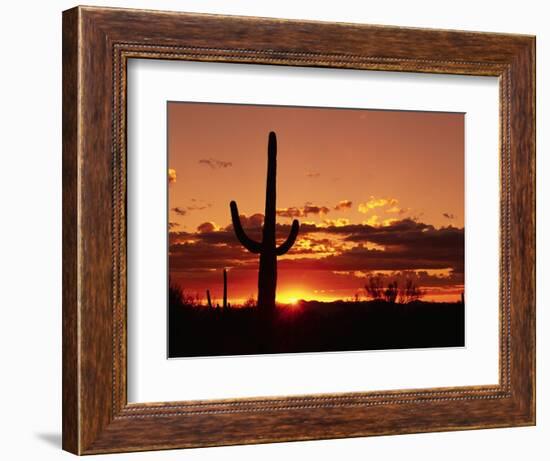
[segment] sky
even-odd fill
[[[464,285],[464,113],[454,113],[196,103],[168,102],[168,183],[169,271],[171,280],[181,286],[186,293],[204,298],[208,288],[216,301],[222,296],[222,270],[227,267],[229,300],[236,304],[257,295],[258,255],[252,254],[240,245],[232,230],[229,201],[237,201],[243,226],[250,236],[260,239],[265,201],[268,133],[273,130],[277,136],[277,237],[282,241],[286,239],[293,219],[298,219],[301,225],[296,243],[286,255],[278,258],[277,302],[290,303],[300,299],[331,301],[365,296],[364,286],[368,277],[377,273],[386,281],[411,279],[425,291],[424,300],[451,301],[459,299]]]

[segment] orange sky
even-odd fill
[[[464,114],[443,113],[189,103],[171,102],[168,106],[168,133],[170,253],[169,260],[170,277],[188,292],[203,296],[208,287],[216,299],[221,296],[223,267],[229,269],[229,299],[236,303],[256,293],[258,258],[241,247],[232,232],[229,201],[236,200],[250,235],[259,235],[264,210],[268,132],[276,131],[278,144],[277,192],[278,228],[281,238],[285,238],[293,218],[297,217],[302,225],[297,240],[289,253],[279,259],[277,299],[282,303],[298,299],[345,299],[361,293],[368,273],[381,273],[388,277],[411,277],[428,292],[425,299],[458,300],[463,289],[464,241]]]

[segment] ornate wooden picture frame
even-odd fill
[[[63,449],[78,454],[87,454],[301,440],[531,425],[535,424],[535,38],[530,36],[330,23],[87,7],[79,7],[63,12]],[[500,92],[500,280],[499,385],[230,399],[149,403],[127,403],[126,261],[126,72],[128,60],[134,58],[394,71],[498,77]]]

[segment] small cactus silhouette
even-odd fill
[[[276,167],[277,145],[275,132],[270,132],[268,139],[268,159],[266,189],[265,211],[261,242],[255,241],[247,236],[241,224],[236,201],[230,201],[230,207],[234,231],[241,244],[249,251],[256,254],[260,254],[258,281],[258,306],[262,309],[270,311],[275,309],[275,301],[277,278],[277,256],[283,255],[288,252],[295,242],[299,229],[299,222],[295,219],[292,224],[289,235],[284,243],[277,247],[275,235],[276,209]]]
[[[227,302],[227,271],[224,267],[223,272],[223,307],[225,308],[229,307],[228,303]],[[211,298],[211,294],[209,289],[206,290],[206,291],[208,307],[211,308],[213,307]],[[216,306],[219,307],[219,304]]]
[[[223,306],[224,308],[228,307],[227,298],[227,271],[224,267],[223,272]]]

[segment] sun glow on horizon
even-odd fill
[[[293,291],[288,291],[277,294],[276,298],[276,302],[282,304],[292,305],[296,305],[302,300],[308,300],[315,299],[315,297],[307,294],[305,291],[299,291],[291,290]]]

